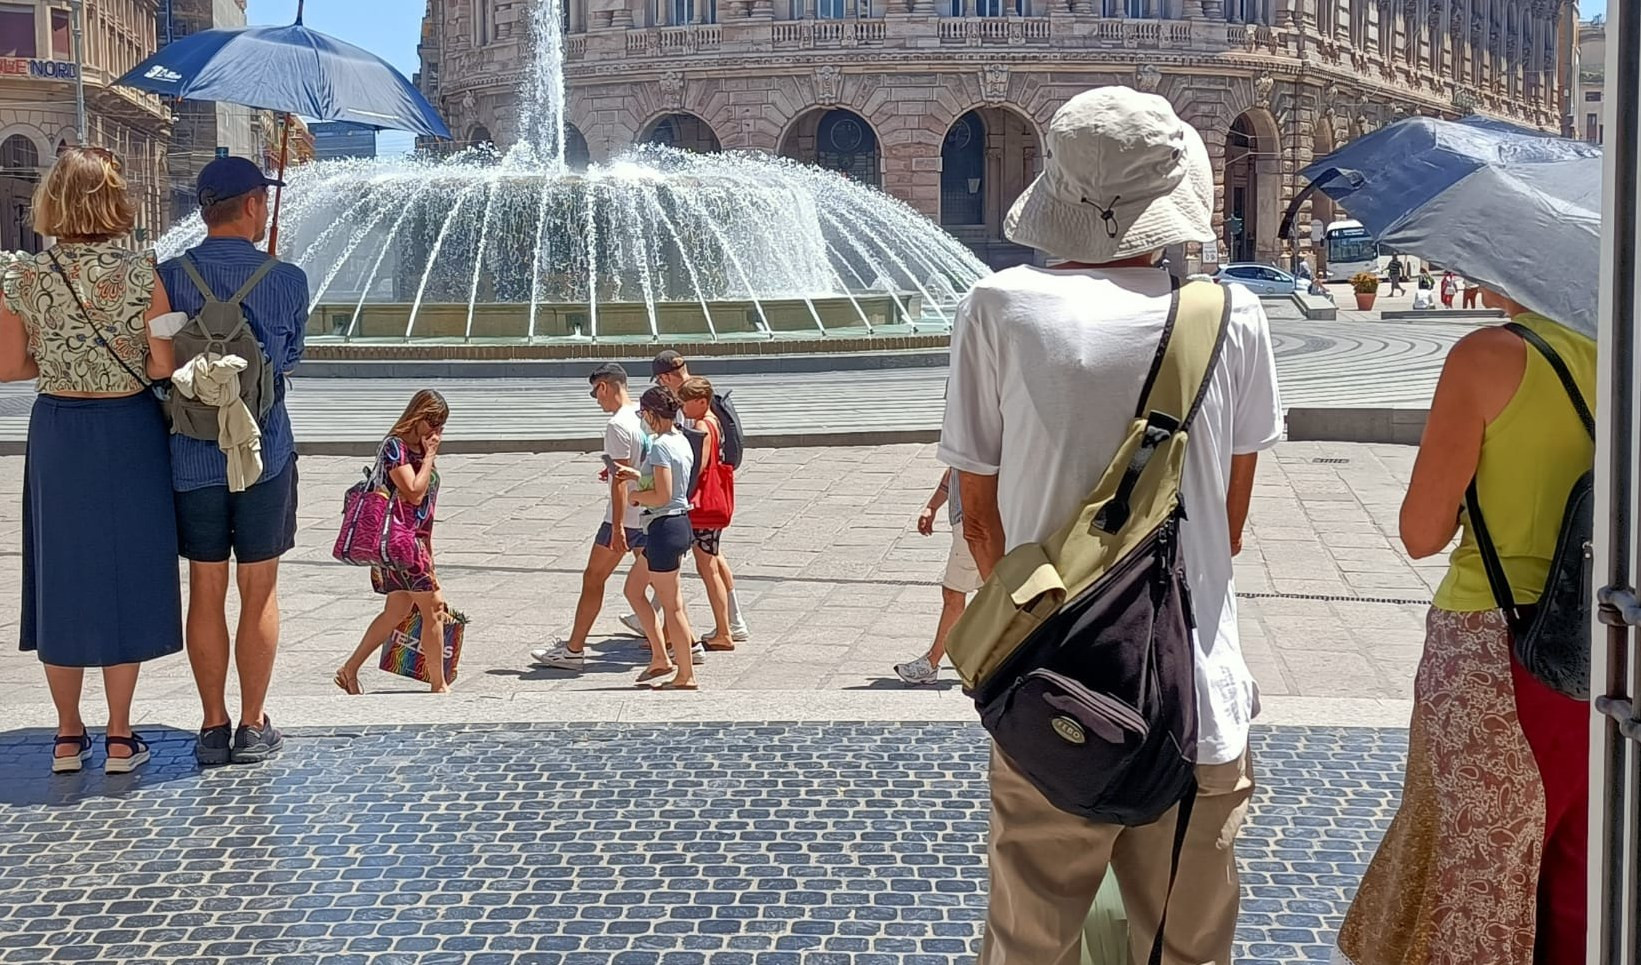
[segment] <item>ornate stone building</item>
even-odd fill
[[[997,266],[1023,257],[1002,239],[1003,214],[1040,165],[1043,132],[1056,108],[1081,89],[1123,83],[1164,95],[1205,136],[1221,191],[1219,259],[1278,260],[1292,249],[1277,233],[1283,211],[1301,185],[1300,169],[1356,135],[1409,114],[1452,116],[1475,112],[1559,133],[1569,108],[1576,7],[1567,0],[567,0],[565,50],[571,150],[598,162],[646,140],[693,149],[769,151],[834,168],[893,193],[941,223]],[[530,55],[529,0],[430,0],[424,30],[422,84],[461,138],[506,146],[516,137],[521,72]],[[1333,218],[1329,203],[1318,200],[1301,224]]]
[[[28,211],[33,188],[62,146],[77,142],[72,8],[68,0],[7,0],[0,4],[0,250],[38,250],[42,240],[31,229]],[[84,5],[83,44],[88,143],[116,151],[125,160],[127,177],[138,200],[137,240],[150,242],[169,225],[170,188],[167,176],[166,152],[172,125],[171,110],[157,97],[111,84],[156,49],[157,0],[87,0]]]

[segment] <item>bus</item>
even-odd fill
[[[1346,282],[1357,273],[1372,272],[1385,279],[1392,253],[1382,249],[1361,223],[1353,220],[1331,222],[1326,228],[1324,237],[1329,281]],[[1405,277],[1410,278],[1418,273],[1418,260],[1404,257]]]

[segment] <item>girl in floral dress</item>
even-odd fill
[[[386,597],[383,610],[369,626],[356,650],[332,678],[339,688],[350,694],[362,693],[358,678],[359,670],[415,608],[421,610],[423,621],[422,647],[432,693],[449,693],[443,665],[443,622],[446,618],[445,601],[433,566],[432,533],[439,482],[435,462],[449,408],[438,391],[421,390],[413,398],[381,449],[381,469],[394,503],[393,511],[413,519],[417,540],[423,550],[417,565],[412,570],[374,566],[371,571],[373,591]]]

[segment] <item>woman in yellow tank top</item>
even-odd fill
[[[1494,599],[1463,504],[1471,479],[1517,603],[1535,603],[1545,583],[1569,491],[1593,462],[1593,443],[1552,366],[1521,337],[1503,328],[1484,328],[1465,337],[1452,349],[1439,382],[1400,520],[1401,538],[1413,558],[1433,556],[1461,537],[1428,619],[1426,645],[1418,671],[1402,802],[1339,933],[1339,956],[1353,965],[1582,965],[1584,958],[1588,710],[1583,703],[1559,695],[1526,673],[1513,657],[1509,628]],[[1483,299],[1547,341],[1568,367],[1593,412],[1595,396],[1595,342],[1490,291]]]

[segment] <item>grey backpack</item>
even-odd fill
[[[220,300],[200,273],[190,256],[184,255],[180,261],[181,266],[205,300],[201,310],[189,319],[173,338],[177,366],[184,366],[200,355],[235,355],[246,360],[247,368],[240,375],[240,399],[261,423],[274,403],[276,374],[244,312],[242,302],[279,262],[269,257],[229,300]],[[166,405],[173,433],[207,441],[218,441],[218,408],[172,391]]]

